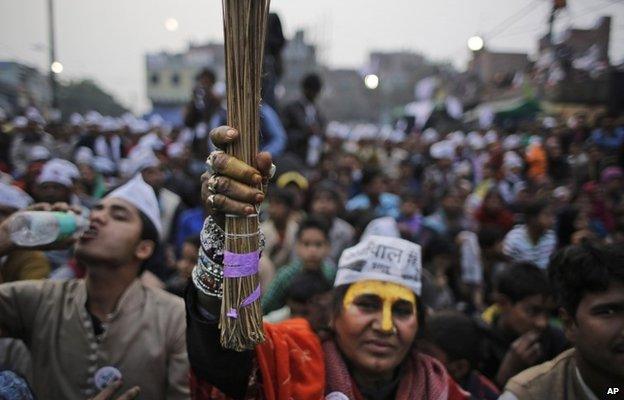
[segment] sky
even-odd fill
[[[312,0],[272,0],[271,10],[279,13],[287,38],[292,37],[297,29],[306,29],[306,37],[319,46],[318,53],[322,62],[331,67],[359,68],[365,64],[370,51],[408,50],[418,52],[438,61],[449,61],[459,68],[464,68],[469,57],[466,41],[471,35],[482,34],[489,49],[496,50],[526,51],[534,55],[537,40],[545,31],[551,0]],[[149,111],[149,102],[145,95],[145,53],[161,51],[183,52],[191,42],[223,41],[221,0],[54,0],[57,58],[64,65],[61,80],[90,78],[95,81],[127,107],[136,112]],[[48,64],[47,43],[48,39],[47,0],[0,0],[0,60],[15,60],[45,70]],[[571,26],[589,29],[600,15],[612,15],[611,60],[621,62],[624,58],[624,0],[568,0],[568,8],[560,13],[555,28],[558,33]],[[178,22],[178,29],[173,32],[166,30],[164,21],[174,17]]]

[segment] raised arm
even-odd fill
[[[222,233],[226,214],[249,215],[256,212],[256,208],[264,199],[264,193],[256,188],[267,181],[271,167],[271,156],[267,153],[258,153],[255,166],[250,166],[222,152],[215,152],[208,156],[213,169],[202,176],[202,200],[209,215],[201,234],[202,240],[198,262],[193,272],[193,284],[189,288],[186,295],[187,321],[187,348],[195,384],[199,386],[213,386],[232,398],[244,398],[253,365],[253,353],[228,350],[221,347],[218,326],[221,302],[222,267],[224,239]],[[222,125],[212,131],[209,136],[217,148],[223,149],[239,137],[238,131]]]
[[[33,280],[5,283],[0,284],[0,336],[8,336],[22,339],[28,344],[30,340],[30,336],[34,327],[35,316],[41,311],[41,304],[49,293],[50,286],[43,280]],[[10,236],[10,230],[11,216],[0,223],[0,257],[4,257],[21,248],[12,242]],[[79,212],[76,208],[63,203],[58,203],[53,205],[45,203],[39,203],[29,207],[28,210],[39,211]],[[69,248],[76,239],[72,237],[62,241],[43,246],[26,248],[28,250],[51,250]],[[25,263],[20,266],[27,269],[32,264]],[[1,269],[4,263],[0,263]]]

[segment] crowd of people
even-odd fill
[[[62,121],[48,121],[33,107],[16,116],[0,115],[0,335],[0,399],[80,399],[127,398],[164,399],[482,399],[599,399],[624,381],[624,119],[611,115],[538,116],[509,125],[444,132],[428,127],[392,135],[333,132],[316,103],[323,81],[313,73],[302,80],[300,99],[283,106],[262,105],[261,151],[254,166],[237,163],[220,150],[240,136],[227,126],[223,100],[214,90],[215,74],[205,69],[185,110],[185,126],[170,126],[157,116],[144,120],[128,114],[116,119],[93,111]],[[223,267],[223,215],[260,213],[263,243],[259,266],[266,340],[253,351],[235,352],[221,348],[219,338]],[[18,247],[11,239],[11,215],[25,209],[68,211],[88,216],[89,225],[78,239],[37,248]],[[105,390],[107,379],[117,382]]]

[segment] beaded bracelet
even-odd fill
[[[200,249],[198,256],[198,265],[200,265],[204,272],[213,277],[217,278],[222,279],[223,275],[223,269],[221,265],[216,263],[211,259],[204,253],[203,249]]]
[[[208,277],[206,272],[199,266],[201,265],[196,265],[192,272],[192,279],[195,286],[199,291],[208,296],[222,298],[222,280],[212,279]]]
[[[205,221],[200,236],[200,241],[201,245],[198,251],[198,261],[192,272],[192,279],[197,289],[209,296],[222,298],[223,266],[223,255],[225,244],[225,233],[212,217],[208,216]],[[261,251],[264,248],[265,238],[263,233],[259,230],[259,247]]]
[[[223,253],[225,245],[225,233],[222,229],[210,215],[205,219],[200,236],[200,240],[201,246],[204,250],[205,254],[217,263],[221,264],[223,260]]]

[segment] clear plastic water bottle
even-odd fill
[[[33,247],[40,246],[62,241],[72,236],[76,238],[88,229],[89,222],[85,215],[78,215],[71,212],[31,211],[24,211],[17,213],[11,217],[9,228],[12,242],[21,247]]]

